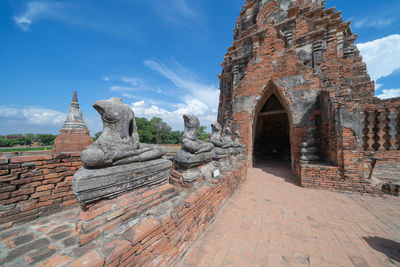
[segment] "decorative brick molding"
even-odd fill
[[[14,223],[28,221],[59,211],[77,203],[76,199],[72,192],[71,181],[75,171],[81,167],[80,153],[54,154],[28,154],[6,157],[0,157],[0,229],[12,227]]]

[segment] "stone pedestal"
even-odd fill
[[[163,158],[143,162],[139,162],[99,169],[92,169],[82,168],[75,173],[72,182],[74,193],[83,208],[89,203],[91,203],[101,199],[110,199],[122,194],[130,191],[136,188],[162,183],[168,179],[172,162]]]
[[[182,169],[175,163],[171,169],[170,178],[170,183],[176,185],[183,187],[192,187],[196,183],[214,178],[213,176],[213,172],[218,169],[214,162],[210,162],[193,168],[187,169]]]

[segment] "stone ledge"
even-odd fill
[[[172,166],[172,162],[162,158],[145,162],[141,162],[109,167],[104,169],[90,169],[82,168],[76,172],[72,181],[74,193],[82,206],[86,206],[88,204],[101,199],[110,199],[122,194],[123,193],[140,187],[162,183],[168,179],[170,167]]]

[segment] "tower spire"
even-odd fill
[[[70,108],[68,111],[67,120],[66,120],[62,129],[68,130],[71,129],[87,129],[85,122],[84,122],[81,110],[79,109],[79,105],[77,95],[77,91],[74,91],[72,100],[70,104]]]
[[[73,94],[73,96],[70,106],[73,107],[79,108],[79,105],[77,95],[77,91],[74,91]]]

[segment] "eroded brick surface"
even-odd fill
[[[19,223],[34,220],[39,217],[44,217],[52,213],[64,210],[77,203],[76,199],[73,195],[71,182],[73,174],[79,169],[82,164],[80,160],[80,153],[56,154],[52,153],[34,154],[28,152],[22,156],[14,155],[7,156],[7,163],[0,165],[5,172],[0,172],[0,229],[7,228]]]
[[[42,266],[60,266],[63,262],[67,262],[73,259],[74,255],[62,256],[62,252],[66,253],[73,244],[77,244],[78,237],[75,228],[78,213],[77,209],[70,209],[48,217],[35,220],[28,223],[17,225],[10,229],[0,232],[0,258],[4,260],[5,266],[34,266],[38,264]]]
[[[274,1],[246,0],[235,27],[233,45],[227,49],[222,65],[223,69],[220,75],[220,95],[218,121],[223,126],[228,125],[241,133],[241,140],[246,146],[249,164],[259,157],[279,157],[292,161],[292,171],[303,187],[340,191],[369,193],[376,195],[382,190],[387,193],[397,195],[400,187],[400,178],[398,174],[400,167],[400,141],[399,137],[400,97],[382,101],[374,96],[374,84],[367,72],[367,68],[355,44],[357,35],[353,33],[349,22],[344,22],[341,13],[333,8],[325,9],[325,1]],[[278,106],[268,106],[269,101],[273,98],[277,99]],[[379,161],[375,169],[374,160]]]

